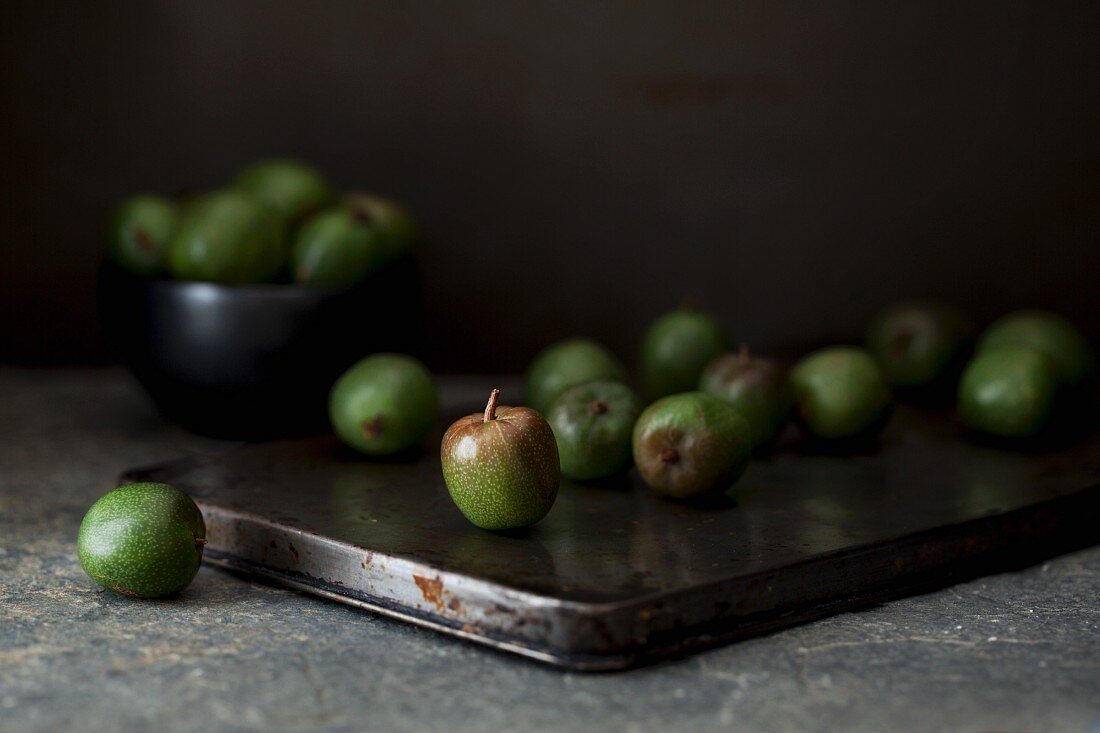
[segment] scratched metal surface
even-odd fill
[[[800,454],[794,440],[783,442],[772,456],[754,462],[734,491],[734,502],[703,508],[656,499],[636,478],[601,487],[564,483],[552,513],[531,531],[510,535],[485,532],[468,524],[447,497],[434,448],[445,421],[416,460],[398,463],[368,462],[328,437],[246,446],[217,457],[198,457],[131,472],[128,477],[169,481],[192,493],[202,505],[210,531],[209,561],[549,662],[590,669],[625,667],[650,655],[674,653],[794,623],[879,598],[1001,568],[1100,540],[1096,529],[1080,519],[1100,509],[1100,435],[1049,452],[1017,453],[967,443],[943,414],[900,409],[886,429],[879,451],[847,457]],[[444,392],[446,420],[478,408],[483,389],[468,384]]]

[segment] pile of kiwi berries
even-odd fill
[[[525,407],[503,407],[495,390],[485,410],[460,419],[447,431],[441,446],[443,473],[453,500],[472,523],[488,529],[511,529],[535,523],[551,509],[561,475],[577,482],[597,481],[623,474],[633,466],[657,494],[681,500],[727,492],[753,457],[769,450],[792,421],[800,427],[803,441],[836,453],[867,449],[888,420],[896,397],[936,404],[948,395],[957,402],[961,424],[974,434],[1032,439],[1067,419],[1068,406],[1087,404],[1079,399],[1091,381],[1095,363],[1086,341],[1072,325],[1053,313],[1021,310],[996,322],[977,341],[972,323],[952,307],[933,303],[906,303],[883,311],[871,323],[864,346],[832,346],[812,352],[790,367],[734,344],[717,318],[688,305],[658,318],[645,333],[639,363],[640,394],[632,388],[628,369],[607,349],[591,339],[573,338],[550,345],[534,358],[526,373]],[[427,368],[410,357],[384,354],[368,357],[338,381],[329,404],[334,427],[344,442],[372,456],[410,450],[422,442],[437,416],[437,400]]]
[[[416,225],[404,206],[391,200],[363,192],[339,193],[319,172],[302,162],[289,159],[271,159],[254,162],[239,173],[228,187],[209,192],[172,199],[153,195],[137,195],[120,204],[110,218],[107,230],[108,255],[114,263],[138,275],[227,284],[287,282],[333,287],[349,287],[363,281],[411,251],[417,236]]]

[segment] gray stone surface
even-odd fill
[[[856,613],[846,614],[684,659],[626,673],[599,675],[563,673],[379,617],[205,568],[181,598],[143,603],[96,590],[77,564],[74,538],[83,513],[125,467],[232,445],[191,436],[158,419],[133,383],[119,370],[32,371],[0,368],[0,731],[275,731],[303,729],[405,731],[563,730],[938,731],[1100,732],[1100,547],[1070,555],[1022,572],[1001,575]]]

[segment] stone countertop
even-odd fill
[[[1014,731],[1100,733],[1100,547],[1065,556],[1022,572],[1005,574],[819,621],[683,659],[623,673],[564,673],[355,609],[258,583],[206,567],[182,597],[166,601],[133,601],[96,588],[77,563],[74,541],[82,515],[123,469],[191,453],[223,451],[234,444],[193,436],[159,419],[134,383],[119,369],[33,370],[0,367],[0,731],[278,731],[303,729],[405,731],[565,730],[692,731],[732,728],[743,731]]]

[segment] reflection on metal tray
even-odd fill
[[[1100,540],[1100,434],[1051,452],[1013,453],[964,442],[947,414],[898,409],[875,453],[845,457],[799,454],[795,442],[782,443],[771,457],[754,461],[735,491],[736,503],[696,507],[657,499],[635,478],[597,487],[563,483],[556,505],[546,519],[527,532],[495,535],[467,524],[446,494],[435,449],[444,424],[429,440],[425,454],[411,463],[373,463],[342,447],[330,437],[247,445],[217,457],[197,457],[125,474],[127,479],[172,482],[197,498],[208,523],[207,561],[536,659],[577,669],[614,669],[755,634],[888,598],[1023,564]],[[487,390],[453,382],[442,393],[448,419],[477,409]]]

